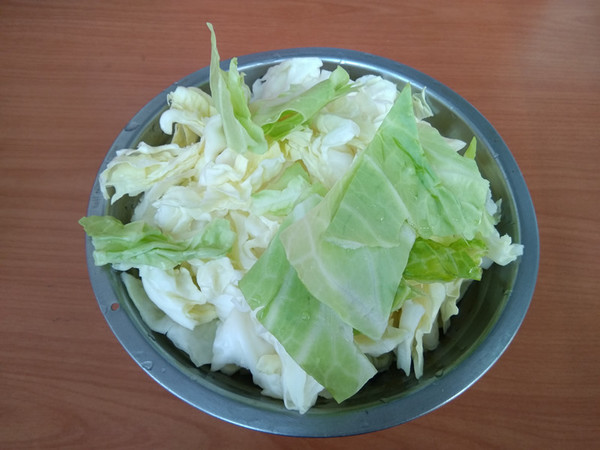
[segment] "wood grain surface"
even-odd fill
[[[599,276],[600,4],[596,1],[433,1],[363,0],[75,1],[0,1],[0,449],[60,448],[234,448],[255,449],[444,448],[592,448],[600,442]],[[144,104],[176,80],[209,64],[210,47],[207,20],[216,27],[222,59],[279,48],[319,46],[349,48],[394,59],[426,73],[458,92],[487,117],[507,143],[525,176],[536,208],[541,240],[540,273],[529,313],[511,346],[486,375],[462,395],[437,410],[405,425],[367,435],[330,439],[304,439],[280,437],[242,429],[203,414],[171,395],[144,373],[125,352],[108,327],[95,300],[87,275],[83,232],[76,221],[85,214],[92,183],[105,154],[120,130]]]

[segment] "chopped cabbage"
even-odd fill
[[[166,97],[169,108],[160,116],[160,126],[172,142],[157,147],[142,143],[135,149],[121,149],[100,175],[101,191],[111,203],[127,196],[136,202],[131,221],[125,224],[110,216],[81,218],[80,223],[92,240],[96,265],[110,264],[121,273],[122,280],[143,321],[155,332],[164,334],[196,364],[229,374],[246,369],[265,395],[282,399],[286,407],[304,414],[323,396],[342,402],[356,393],[378,372],[394,365],[408,375],[422,376],[426,351],[434,349],[456,313],[462,292],[492,264],[509,264],[522,254],[523,247],[497,231],[501,203],[492,199],[489,184],[480,174],[474,159],[477,143],[445,138],[425,120],[433,115],[424,91],[413,93],[410,84],[402,88],[373,74],[353,80],[341,66],[328,71],[319,58],[291,58],[273,66],[249,88],[233,57],[227,71],[221,69],[214,31],[211,25],[210,95],[195,87],[178,87]]]
[[[211,259],[225,255],[232,246],[235,236],[227,220],[218,218],[207,225],[203,231],[184,241],[178,241],[174,240],[157,228],[140,221],[136,221],[124,224],[112,216],[90,216],[82,218],[79,222],[92,239],[95,249],[93,255],[97,265],[111,264],[121,270],[126,270],[144,265],[149,265],[165,269],[171,268],[188,260],[198,258]]]
[[[240,287],[251,308],[256,311],[257,318],[273,335],[281,344],[295,361],[321,384],[325,386],[335,399],[341,402],[359,390],[376,372],[366,357],[354,343],[352,327],[324,303],[311,295],[286,257],[284,249],[279,236],[275,236],[266,251],[240,282]],[[289,223],[290,219],[280,226],[285,230]],[[315,201],[314,197],[307,201]]]
[[[193,87],[187,87],[179,86],[167,96],[167,101],[169,105],[169,109],[163,113],[160,117],[159,123],[162,131],[169,135],[173,135],[172,142],[181,147],[185,147],[197,141],[204,132],[208,119],[216,113],[211,97],[200,89]]]
[[[231,58],[228,72],[220,69],[220,59],[217,49],[216,37],[212,25],[208,24],[211,34],[212,52],[210,68],[210,87],[215,106],[221,117],[223,129],[228,147],[237,152],[243,152],[247,150],[256,153],[264,153],[267,149],[267,142],[260,126],[256,124],[251,115],[248,105],[249,89],[243,79],[243,75],[237,71],[237,58]]]
[[[272,139],[279,140],[283,138],[293,130],[305,124],[310,120],[326,105],[336,98],[348,93],[351,89],[349,85],[349,74],[339,65],[327,78],[297,95],[287,95],[269,99],[258,99],[251,104],[252,118],[257,124],[261,125],[265,134]]]

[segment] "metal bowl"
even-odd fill
[[[283,402],[263,396],[246,373],[231,376],[196,367],[162,335],[151,331],[141,319],[116,273],[107,266],[95,267],[92,256],[93,249],[90,239],[86,240],[87,259],[91,283],[99,305],[110,327],[124,348],[147,373],[167,390],[205,413],[243,427],[281,435],[320,437],[355,435],[397,426],[440,407],[460,394],[482,376],[498,359],[514,337],[528,309],[536,282],[539,260],[539,238],[534,208],[523,177],[507,146],[489,122],[463,98],[439,82],[418,71],[394,61],[361,52],[328,48],[302,48],[260,53],[238,58],[239,70],[245,73],[249,84],[264,74],[268,67],[291,57],[316,56],[322,59],[326,68],[332,69],[338,64],[344,67],[353,79],[366,74],[378,74],[400,86],[410,82],[415,90],[427,88],[427,97],[436,116],[431,121],[444,135],[468,141],[474,136],[478,139],[477,161],[483,176],[490,181],[494,198],[502,198],[503,215],[498,229],[524,245],[524,254],[519,260],[505,267],[495,265],[485,272],[480,282],[472,284],[460,303],[460,314],[453,318],[447,334],[442,337],[438,348],[426,354],[423,377],[419,380],[393,369],[377,375],[356,395],[340,404],[323,398],[304,415],[284,409]],[[209,68],[205,67],[173,84],[143,107],[121,132],[108,152],[100,170],[104,169],[118,149],[135,147],[141,140],[153,145],[164,143],[170,138],[162,133],[158,124],[159,115],[166,109],[166,94],[179,86],[197,86],[209,92]],[[90,198],[88,215],[110,214],[128,221],[134,206],[131,199],[123,199],[111,206],[103,198],[96,178]]]

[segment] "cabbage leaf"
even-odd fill
[[[469,241],[461,239],[446,244],[427,239],[417,238],[411,250],[403,277],[406,279],[420,282],[451,281],[458,278],[476,280],[480,280],[482,273],[481,263],[487,249],[483,241],[476,239]]]
[[[99,179],[100,187],[104,197],[113,203],[124,196],[134,197],[149,190],[159,184],[177,185],[190,177],[190,172],[201,159],[201,145],[196,143],[183,148],[173,143],[157,146],[151,146],[142,142],[136,149],[124,149],[117,151],[116,155],[101,173]],[[108,191],[114,189],[112,196]]]
[[[212,24],[207,24],[211,34],[211,41],[212,45],[209,82],[213,101],[217,110],[222,117],[223,127],[228,147],[243,154],[246,150],[259,154],[265,153],[268,148],[262,128],[253,122],[248,104],[250,95],[248,86],[244,83],[244,77],[237,69],[237,58],[231,58],[228,72],[220,69],[220,58],[217,48],[216,38]]]
[[[119,270],[128,270],[129,268],[147,265],[165,269],[169,269],[181,263],[192,259],[201,258],[213,259],[225,255],[232,246],[235,239],[235,233],[231,230],[229,222],[225,219],[216,219],[207,225],[204,231],[185,241],[176,241],[164,234],[157,228],[140,221],[136,221],[124,224],[113,216],[87,216],[78,221],[92,241],[94,248],[93,256],[96,265],[101,266],[107,264],[111,264]]]
[[[129,295],[144,322],[153,331],[164,334],[171,340],[176,347],[188,354],[192,362],[198,366],[211,363],[213,357],[212,347],[219,321],[215,320],[201,324],[190,329],[179,324],[174,321],[150,300],[144,288],[140,279],[126,272],[121,272],[121,278]]]
[[[256,317],[277,339],[296,362],[319,383],[325,387],[339,403],[358,391],[377,371],[353,341],[353,330],[335,311],[312,296],[299,279],[295,270],[287,260],[283,246],[277,234],[266,251],[240,281],[240,287],[248,303],[256,313]]]
[[[350,92],[352,88],[349,84],[349,74],[339,65],[329,76],[329,77],[290,99],[286,97],[280,98],[259,99],[251,103],[252,118],[257,124],[261,125],[265,135],[275,140],[282,139],[294,129],[308,121],[327,104],[337,98]]]

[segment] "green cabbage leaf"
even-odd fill
[[[259,154],[265,153],[268,149],[267,143],[262,128],[253,121],[251,115],[248,104],[250,95],[249,89],[245,83],[243,75],[237,70],[237,57],[230,60],[229,70],[225,71],[220,68],[220,58],[217,48],[216,38],[212,24],[207,24],[210,30],[212,47],[210,69],[210,85],[211,93],[216,109],[220,113],[224,132],[228,147],[240,153],[248,151]]]
[[[352,88],[349,82],[349,74],[339,65],[329,76],[329,77],[297,95],[262,99],[252,102],[250,106],[254,122],[261,125],[266,135],[272,139],[278,140],[283,138],[299,126],[306,123],[325,106],[333,100],[350,92]]]
[[[375,368],[354,342],[352,327],[341,318],[335,311],[312,295],[300,280],[295,270],[288,261],[282,244],[279,238],[280,232],[272,241],[267,250],[240,281],[240,288],[251,308],[256,311],[256,317],[283,346],[293,359],[318,382],[340,403],[357,392],[376,372]],[[284,230],[291,220],[286,220],[279,230]]]
[[[231,229],[229,221],[222,219],[217,219],[209,223],[202,233],[196,234],[193,238],[182,241],[176,241],[161,232],[158,228],[141,221],[136,221],[125,224],[111,216],[87,216],[78,221],[92,241],[94,248],[93,256],[96,265],[112,264],[115,269],[122,270],[145,265],[166,269],[170,269],[186,261],[199,258],[206,259],[213,259],[225,255],[232,246],[235,239],[235,234]]]

